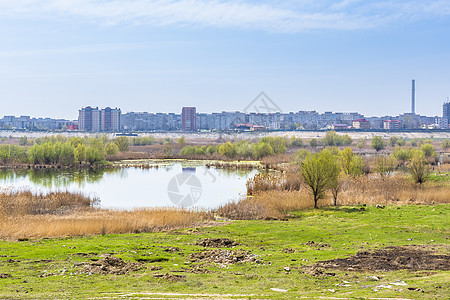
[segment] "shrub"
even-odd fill
[[[357,155],[354,154],[351,148],[345,148],[344,150],[339,153],[340,162],[342,170],[346,175],[354,176],[358,176],[363,174],[364,172],[364,162],[361,156]]]
[[[394,150],[392,154],[393,159],[394,158],[402,164],[404,164],[412,158],[414,151],[414,149],[410,148],[401,148],[397,146]]]
[[[123,137],[118,137],[113,140],[113,141],[117,146],[120,152],[126,152],[128,149],[129,144],[128,139],[127,137],[121,136]]]
[[[289,145],[291,147],[302,147],[303,145],[303,140],[301,138],[297,138],[294,136],[292,136],[290,140]]]
[[[314,138],[310,140],[310,146],[314,148],[318,146],[318,140]]]
[[[273,155],[274,153],[274,151],[270,144],[265,142],[260,142],[254,145],[254,156],[255,158],[260,159],[264,157]]]
[[[28,140],[26,136],[22,136],[19,140],[19,145],[20,145],[24,146],[28,144]]]
[[[236,155],[236,146],[229,142],[225,143],[220,146],[218,151],[219,153],[220,154],[229,158],[234,158]]]
[[[448,139],[446,139],[442,141],[441,146],[442,149],[446,149],[450,148],[450,140]]]
[[[375,136],[371,141],[371,147],[375,149],[377,152],[384,149],[385,148],[385,144],[381,136]]]
[[[108,155],[114,155],[118,153],[119,152],[119,148],[116,143],[112,142],[110,142],[105,145],[105,153]]]
[[[376,158],[376,165],[375,170],[379,175],[383,177],[387,175],[392,173],[395,169],[396,163],[395,159],[385,155],[381,155]]]
[[[409,171],[411,175],[411,176],[415,183],[422,184],[427,180],[429,171],[428,164],[427,166],[426,160],[423,153],[418,151],[417,151],[412,158],[409,165]]]

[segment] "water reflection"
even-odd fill
[[[208,168],[201,163],[185,162],[176,162],[172,163],[166,163],[156,168],[136,168],[132,167],[99,169],[67,170],[49,169],[27,170],[0,170],[0,187],[4,188],[29,189],[45,193],[50,191],[63,190],[80,193],[100,199],[101,207],[116,208],[156,207],[177,206],[169,197],[169,184],[173,178],[180,174],[195,174],[201,185],[201,198],[193,204],[199,208],[214,208],[232,200],[236,200],[246,193],[245,184],[248,178],[256,174],[257,170],[233,170]]]

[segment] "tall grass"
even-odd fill
[[[36,195],[27,191],[18,192],[10,191],[5,191],[0,194],[0,239],[19,239],[103,234],[137,233],[142,232],[150,232],[180,228],[198,226],[212,219],[212,215],[208,213],[168,208],[145,208],[126,211],[101,209],[93,207],[97,200],[77,194],[73,194],[66,192],[57,192],[46,195],[40,194]]]
[[[51,192],[47,194],[39,193],[34,193],[30,191],[12,190],[7,189],[0,192],[0,215],[7,216],[35,215],[44,214],[62,214],[76,210],[83,210],[93,208],[98,201],[98,199],[93,199],[78,193],[71,193],[66,191],[60,192]]]
[[[371,205],[381,204],[379,205],[394,204],[400,205],[411,204],[427,204],[450,203],[450,186],[447,184],[440,184],[429,182],[421,186],[413,183],[408,177],[398,174],[394,176],[382,177],[375,175],[369,175],[346,179],[339,194],[337,201],[337,205],[358,205],[362,204]],[[292,190],[281,188],[282,185],[277,180],[267,177],[269,182],[266,183],[261,180],[254,187],[250,195],[238,201],[221,206],[216,212],[221,217],[232,219],[261,219],[282,218],[291,211],[305,209],[314,207],[314,202],[312,196],[307,189],[303,187],[299,190]],[[334,205],[334,200],[330,192],[326,198],[319,200],[318,206],[321,207]]]

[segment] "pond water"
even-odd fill
[[[258,170],[232,170],[208,168],[201,162],[185,162],[175,161],[158,164],[158,168],[143,169],[132,167],[92,170],[65,170],[61,171],[52,169],[26,170],[0,170],[0,185],[2,189],[8,188],[20,190],[24,189],[44,193],[51,191],[63,191],[78,192],[88,196],[100,199],[100,206],[104,208],[112,208],[127,209],[141,207],[178,207],[208,209],[213,209],[231,201],[237,200],[246,194],[246,183],[248,179],[256,174]]]

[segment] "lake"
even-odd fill
[[[166,161],[157,163],[157,168],[144,169],[133,167],[112,168],[93,170],[61,170],[49,169],[27,170],[0,170],[0,188],[25,189],[45,193],[52,191],[64,191],[77,192],[91,197],[100,199],[100,207],[108,208],[128,209],[142,207],[177,207],[207,209],[214,209],[225,203],[239,199],[246,194],[246,183],[248,179],[256,174],[258,170],[234,170],[207,168],[204,162],[198,161]]]

